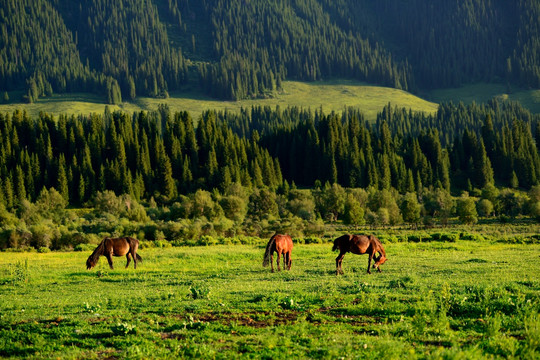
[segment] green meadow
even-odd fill
[[[326,112],[340,112],[347,106],[357,107],[362,109],[368,120],[375,120],[377,114],[389,102],[396,106],[410,108],[414,111],[421,111],[431,113],[437,111],[437,104],[422,99],[407,92],[391,88],[372,86],[360,82],[341,80],[343,81],[317,82],[310,83],[290,81],[283,82],[283,90],[266,99],[256,99],[236,101],[223,101],[213,99],[194,90],[171,93],[169,98],[165,99],[138,97],[132,102],[125,102],[119,105],[108,105],[111,110],[123,110],[129,112],[145,110],[156,110],[159,104],[167,104],[172,110],[188,110],[195,119],[204,111],[209,109],[235,111],[256,105],[274,107],[278,105],[283,108],[290,106],[315,109],[322,108]],[[97,95],[76,93],[74,94],[56,94],[47,98],[41,98],[33,104],[10,103],[0,105],[0,112],[11,112],[17,109],[23,108],[32,116],[36,116],[41,112],[57,114],[88,114],[94,112],[102,114],[106,105],[103,98]],[[21,94],[12,94],[9,98],[18,99]]]
[[[41,98],[33,104],[23,104],[14,100],[7,104],[0,104],[0,112],[12,112],[16,109],[24,109],[33,117],[42,112],[53,114],[78,114],[103,113],[105,106],[109,106],[110,110],[121,110],[129,112],[156,110],[159,104],[167,104],[172,110],[188,110],[194,119],[207,109],[238,111],[243,107],[260,106],[280,107],[295,106],[314,109],[322,108],[326,112],[341,112],[345,106],[359,107],[364,113],[367,119],[373,121],[384,106],[390,103],[395,106],[409,108],[414,111],[433,113],[437,110],[438,103],[448,101],[470,103],[475,102],[480,103],[493,99],[517,101],[534,113],[540,113],[540,90],[508,89],[504,85],[492,84],[475,84],[458,88],[434,90],[417,96],[402,90],[370,85],[361,82],[344,80],[307,82],[283,81],[283,90],[269,98],[234,101],[224,101],[213,99],[195,90],[188,90],[171,93],[169,98],[165,99],[138,97],[132,102],[125,102],[119,105],[107,105],[101,96],[85,93],[58,94],[45,98]],[[9,95],[11,99],[19,99],[22,94],[15,92]]]
[[[383,273],[366,274],[367,257],[347,254],[343,262],[344,276],[335,276],[335,253],[330,252],[331,244],[295,244],[291,271],[272,273],[262,266],[264,241],[257,245],[222,245],[199,247],[142,248],[138,251],[145,261],[136,268],[124,269],[125,258],[114,258],[115,270],[109,269],[105,258],[101,258],[97,267],[90,271],[85,270],[85,261],[91,252],[0,253],[0,356],[9,358],[60,359],[238,358],[405,359],[538,358],[540,354],[540,245],[511,244],[485,240],[476,242],[460,240],[456,242],[385,243],[389,261],[382,266]]]

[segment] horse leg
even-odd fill
[[[280,265],[281,257],[281,253],[278,252],[277,255],[277,270],[280,271],[281,271]]]
[[[369,254],[369,258],[368,262],[367,273],[370,274],[371,274],[370,268],[372,259],[373,258],[373,254]]]
[[[343,274],[344,274],[344,272],[342,268],[342,262],[344,257],[346,253],[343,253],[340,259],[339,264],[340,273]]]
[[[125,268],[129,268],[128,267],[131,261],[131,254],[128,252],[126,255],[127,260],[127,264],[126,264]],[[135,262],[135,259],[134,260]]]
[[[286,270],[288,269],[288,255],[287,253],[283,253],[283,269]]]
[[[273,251],[270,255],[270,256],[271,272],[274,273],[273,258]]]
[[[290,270],[292,265],[291,255],[290,251],[287,255],[288,270]]]
[[[136,249],[132,248],[131,250],[131,254],[134,262],[134,269],[136,269],[137,265],[137,260]]]
[[[111,269],[115,269],[113,267],[112,254],[110,253],[108,253],[105,255],[108,261],[109,265]]]
[[[345,255],[345,253],[341,252],[340,253],[336,259],[336,275],[342,274],[344,273],[342,269],[342,262],[343,258]]]

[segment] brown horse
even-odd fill
[[[335,239],[332,251],[339,249],[340,253],[336,259],[336,275],[343,274],[342,263],[343,258],[347,252],[360,255],[367,253],[369,256],[367,273],[371,274],[370,268],[372,259],[376,260],[372,268],[378,268],[378,272],[381,272],[380,266],[387,260],[385,251],[380,242],[374,235],[353,235],[347,234]]]
[[[103,255],[107,258],[110,268],[113,269],[112,256],[126,256],[127,260],[126,269],[131,262],[131,258],[133,258],[135,270],[138,261],[142,262],[142,258],[136,253],[140,242],[136,239],[131,237],[111,238],[108,237],[103,240],[89,257],[86,262],[87,270],[92,269],[97,263],[101,255]]]
[[[292,262],[291,258],[291,254],[293,247],[293,243],[292,238],[288,235],[276,234],[271,237],[266,247],[266,250],[264,255],[263,266],[267,268],[269,261],[271,266],[272,272],[274,272],[273,261],[273,252],[275,251],[277,254],[277,268],[280,272],[280,260],[281,254],[283,254],[284,262],[284,269],[286,268],[290,271]]]

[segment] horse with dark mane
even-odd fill
[[[371,274],[370,268],[372,259],[376,260],[372,268],[377,268],[378,272],[381,272],[380,266],[387,260],[385,251],[379,239],[372,235],[355,235],[347,234],[335,239],[332,251],[339,249],[340,253],[336,259],[336,275],[343,274],[342,263],[343,258],[347,252],[360,255],[367,253],[369,256],[367,273]]]
[[[136,253],[140,242],[134,238],[130,237],[110,238],[108,237],[103,240],[89,257],[86,262],[87,270],[91,269],[97,264],[99,257],[103,255],[107,258],[110,268],[113,269],[112,256],[126,256],[127,260],[126,269],[131,262],[131,258],[133,258],[135,270],[138,261],[142,262],[142,258]]]
[[[271,266],[272,272],[274,272],[273,261],[273,256],[274,250],[277,254],[277,268],[280,272],[280,258],[283,253],[284,265],[284,269],[286,268],[290,271],[292,262],[291,258],[291,254],[293,247],[293,243],[292,238],[288,235],[284,235],[275,233],[270,239],[266,247],[266,250],[264,255],[263,266],[267,268],[269,261]]]

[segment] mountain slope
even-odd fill
[[[53,92],[90,91],[106,96],[108,103],[116,103],[139,96],[167,97],[169,92],[178,90],[188,83],[197,83],[208,94],[217,98],[231,100],[272,96],[285,79],[307,81],[337,78],[357,80],[412,91],[455,86],[473,82],[495,82],[534,88],[540,88],[540,2],[533,0],[506,1],[500,0],[412,0],[405,2],[397,0],[226,0],[142,0],[128,1],[82,0],[78,2],[67,0],[0,0],[0,91],[24,90],[26,102]]]

